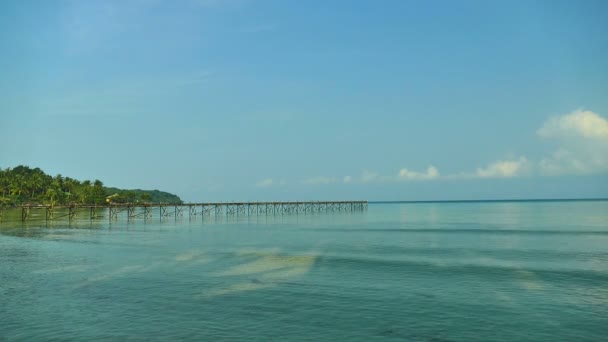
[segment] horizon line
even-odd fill
[[[601,197],[603,198],[545,198],[523,199],[467,199],[445,200],[388,200],[368,201],[368,203],[373,204],[388,204],[411,203],[413,204],[418,203],[479,203],[486,202],[484,203],[501,202],[571,202],[598,201],[608,201],[608,198]]]

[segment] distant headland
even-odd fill
[[[184,202],[176,195],[157,190],[123,189],[107,187],[99,180],[80,180],[60,175],[52,176],[47,174],[39,168],[32,168],[28,166],[19,165],[13,168],[0,169],[0,206],[14,206],[28,204],[63,205],[74,204],[104,204],[109,201],[116,203],[158,202],[180,204]]]

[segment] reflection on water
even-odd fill
[[[247,276],[243,282],[231,285],[224,289],[218,289],[203,293],[203,297],[209,297],[234,293],[236,292],[257,290],[271,287],[277,285],[281,282],[285,282],[307,273],[315,263],[316,256],[312,255],[301,255],[293,256],[276,254],[268,251],[261,250],[257,252],[253,251],[239,254],[242,256],[249,256],[253,257],[253,261],[249,261],[231,267],[226,270],[214,274],[219,277],[232,277]]]
[[[602,341],[608,324],[608,202],[563,202],[553,203],[372,204],[367,213],[238,217],[118,220],[79,218],[71,222],[35,220],[23,223],[7,214],[0,226],[0,340],[104,339],[187,340],[247,339],[270,340],[400,340],[417,341],[564,340]]]

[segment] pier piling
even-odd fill
[[[128,220],[140,217],[145,219],[153,217],[153,211],[157,206],[160,219],[171,216],[175,218],[184,216],[184,209],[187,208],[189,218],[195,217],[200,214],[202,218],[213,216],[217,217],[226,216],[292,215],[305,215],[315,213],[344,212],[358,212],[368,210],[368,201],[300,201],[296,202],[216,202],[179,204],[157,203],[115,203],[107,205],[97,205],[75,204],[63,206],[45,205],[21,205],[21,220],[25,223],[31,216],[31,209],[45,209],[45,221],[52,221],[67,216],[70,222],[76,217],[76,212],[80,209],[89,209],[89,219],[93,220],[100,217],[98,211],[107,209],[109,220],[118,219],[121,213],[126,211]],[[68,209],[68,213],[56,216],[55,211]],[[0,220],[2,216],[2,209],[0,209]],[[200,213],[196,209],[200,207]]]

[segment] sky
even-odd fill
[[[0,1],[0,168],[27,165],[78,179],[101,179],[106,186],[163,190],[178,194],[184,201],[279,200],[450,200],[608,197],[608,1],[390,1],[193,0],[57,1]]]

